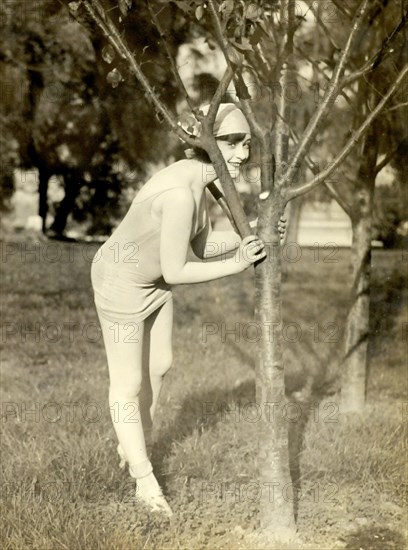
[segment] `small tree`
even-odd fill
[[[256,320],[262,331],[256,373],[256,399],[264,413],[259,424],[259,479],[261,491],[260,514],[261,531],[268,540],[292,538],[296,531],[292,499],[285,498],[283,489],[291,484],[289,466],[287,425],[280,412],[285,403],[282,339],[281,260],[278,223],[287,203],[321,184],[344,160],[356,144],[367,132],[376,118],[408,73],[408,66],[403,67],[379,102],[354,131],[328,167],[316,174],[310,181],[299,183],[298,172],[310,152],[320,128],[332,110],[333,103],[350,80],[356,81],[370,72],[372,59],[344,76],[354,46],[367,29],[370,1],[365,0],[351,13],[352,19],[347,25],[348,33],[336,52],[327,87],[307,124],[296,140],[296,146],[290,151],[291,127],[291,106],[288,100],[288,89],[295,84],[296,59],[294,53],[294,37],[299,27],[294,0],[245,2],[241,1],[222,2],[174,1],[187,17],[195,17],[218,44],[225,56],[226,70],[212,99],[208,113],[205,117],[191,102],[180,78],[160,21],[161,2],[148,3],[162,40],[163,52],[173,69],[175,80],[191,108],[192,115],[202,125],[201,137],[194,137],[181,128],[143,72],[140,64],[127,46],[125,36],[116,25],[100,0],[85,0],[71,3],[78,16],[82,7],[97,24],[110,44],[129,67],[144,89],[155,110],[179,137],[190,145],[202,147],[208,152],[217,172],[236,226],[243,237],[251,231],[234,186],[212,133],[212,128],[218,107],[230,83],[234,79],[240,106],[246,115],[260,148],[261,193],[259,199],[259,235],[266,244],[267,258],[256,266]],[[245,80],[249,72],[258,84],[270,85],[275,93],[274,108],[275,118],[263,124],[257,120]],[[132,0],[119,1],[122,18],[132,11]],[[267,53],[272,49],[276,53],[272,63]]]

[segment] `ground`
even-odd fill
[[[344,249],[290,249],[285,254],[284,303],[287,389],[292,408],[287,410],[289,425],[302,428],[297,435],[302,447],[299,464],[301,489],[296,504],[299,541],[286,544],[264,540],[258,534],[255,423],[259,412],[254,405],[254,363],[260,328],[252,324],[253,280],[252,271],[204,285],[181,286],[175,289],[174,365],[165,381],[154,434],[153,464],[175,514],[171,522],[147,514],[131,499],[135,489],[129,477],[119,469],[115,438],[107,404],[107,368],[91,292],[89,269],[97,244],[42,241],[22,235],[10,235],[2,243],[2,500],[2,547],[9,550],[21,548],[50,549],[213,549],[294,548],[368,550],[405,549],[407,479],[406,438],[408,420],[407,373],[407,293],[404,277],[408,261],[406,252],[374,250],[370,350],[370,369],[366,409],[360,417],[339,414],[336,376],[349,288],[349,252]]]

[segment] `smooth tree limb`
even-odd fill
[[[381,112],[388,101],[397,90],[408,74],[408,64],[400,72],[387,92],[369,115],[346,143],[341,151],[325,170],[316,175],[313,180],[307,182],[296,187],[289,189],[287,193],[287,199],[290,200],[306,193],[321,183],[334,172],[348,155],[356,144],[369,128],[375,119]]]
[[[352,22],[352,29],[348,37],[339,59],[334,69],[329,85],[326,90],[319,107],[314,113],[301,137],[297,148],[289,163],[286,173],[278,180],[277,185],[284,187],[289,185],[309,150],[311,145],[317,134],[321,125],[328,115],[331,109],[333,102],[339,93],[339,86],[348,61],[351,55],[354,42],[360,31],[369,8],[370,4],[369,0],[363,0]]]

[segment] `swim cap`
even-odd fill
[[[221,103],[218,109],[213,129],[213,135],[216,137],[239,133],[250,133],[250,127],[242,111],[233,103]],[[199,109],[206,115],[207,115],[210,105],[205,105]]]
[[[233,103],[221,103],[218,109],[213,129],[214,138],[231,134],[241,133],[245,134],[250,133],[250,127],[242,111]],[[191,113],[183,117],[183,120],[180,120],[179,125],[188,133],[193,136],[200,136],[201,132],[201,125]],[[210,105],[208,104],[199,108],[206,116],[208,112]]]

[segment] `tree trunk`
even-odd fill
[[[38,213],[42,220],[42,230],[44,234],[46,230],[46,219],[48,211],[48,197],[47,199],[48,185],[50,175],[47,171],[40,167],[39,170],[39,184],[38,188],[39,194],[39,209]]]
[[[291,200],[286,208],[287,224],[285,239],[286,243],[298,243],[299,224],[301,209],[303,202],[303,197],[298,197],[297,199]]]
[[[342,412],[361,412],[364,406],[366,395],[367,351],[369,332],[369,325],[371,258],[372,219],[373,202],[375,183],[375,171],[378,153],[378,140],[375,125],[364,141],[361,157],[361,161],[356,189],[358,189],[357,198],[353,207],[351,217],[353,234],[351,251],[352,285],[350,296],[350,305],[345,328],[345,353],[343,362],[343,377],[341,389],[341,406]]]
[[[285,403],[284,369],[282,351],[281,251],[277,227],[278,221],[284,210],[284,204],[278,192],[274,190],[261,209],[259,220],[259,234],[266,245],[267,258],[256,266],[256,321],[262,335],[258,351],[258,358],[256,370],[256,399],[262,413],[261,420],[258,424],[260,503],[260,528],[269,539],[287,540],[294,537],[296,532],[294,513],[294,498],[289,466],[288,425],[281,410]]]
[[[79,193],[80,187],[80,182],[78,177],[74,175],[75,176],[64,176],[65,184],[65,195],[64,197],[58,206],[54,221],[51,226],[51,231],[54,231],[58,235],[62,235],[64,232],[69,214],[71,213],[75,204],[75,201]]]

